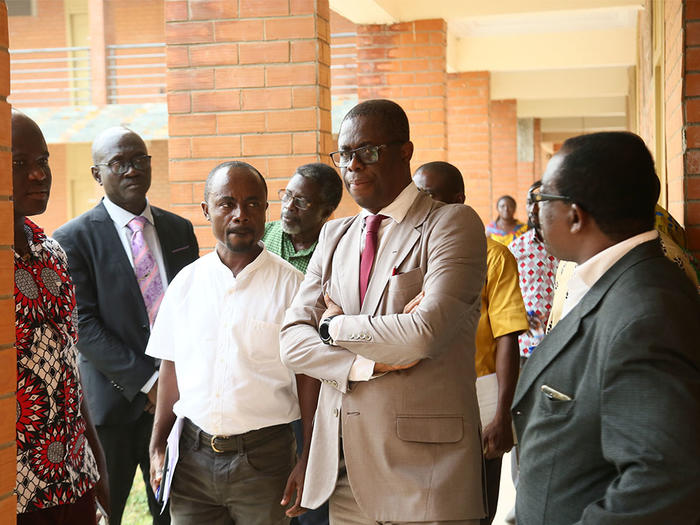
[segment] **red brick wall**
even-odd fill
[[[203,218],[199,204],[202,198],[203,183],[209,171],[220,162],[236,158],[248,161],[261,171],[267,179],[271,203],[268,214],[271,219],[279,218],[280,206],[275,197],[279,189],[284,187],[298,165],[316,161],[331,162],[327,155],[331,151],[329,13],[328,0],[241,0],[237,3],[220,0],[168,0],[165,5],[168,76],[169,145],[171,196],[174,211],[188,217],[196,224],[201,246],[206,249],[214,244],[208,223]]]
[[[331,10],[330,14],[331,40],[331,92],[333,96],[357,95],[357,25],[346,18]]]
[[[688,239],[688,248],[700,257],[700,64],[700,2],[685,2],[683,13],[685,72],[685,89],[684,98],[686,146],[684,176],[674,176],[673,182],[669,176],[669,209],[674,216],[684,222]],[[675,22],[676,15],[669,10],[669,22]]]
[[[487,222],[491,215],[491,204],[493,199],[491,185],[491,147],[489,117],[490,105],[490,72],[470,72],[449,74],[447,80],[447,160],[459,168],[465,180],[467,203],[475,209],[483,221]]]
[[[360,100],[379,98],[389,98],[400,104],[407,113],[411,127],[411,137],[416,147],[412,164],[413,170],[427,161],[446,160],[446,22],[440,19],[432,20],[421,20],[391,25],[358,25],[357,49],[358,65],[358,95]]]
[[[0,525],[15,524],[16,502],[14,493],[16,474],[16,447],[15,428],[16,414],[14,393],[16,389],[16,361],[14,321],[14,269],[12,244],[14,244],[12,203],[10,106],[5,100],[9,94],[9,70],[7,13],[5,3],[0,1],[0,81],[0,250]]]
[[[516,100],[499,100],[491,101],[490,114],[491,142],[491,162],[492,196],[490,221],[496,216],[496,207],[497,199],[504,195],[511,195],[517,200],[518,183],[517,174],[517,107]],[[517,203],[516,217],[523,221],[526,215],[523,201]]]

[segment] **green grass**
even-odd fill
[[[122,520],[123,525],[152,525],[152,518],[149,511],[143,478],[139,469],[137,469],[131,491],[126,504]]]

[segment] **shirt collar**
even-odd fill
[[[115,224],[116,224],[121,228],[128,226],[127,225],[136,215],[122,208],[114,203],[105,195],[103,199],[103,203],[108,214]],[[138,215],[145,217],[151,225],[154,225],[152,213],[148,199],[146,199],[146,205],[143,211]]]
[[[655,230],[651,230],[634,236],[618,243],[600,252],[586,261],[575,269],[572,277],[581,280],[589,289],[617,262],[632,249],[641,244],[652,240],[658,238],[658,232]]]
[[[378,214],[392,218],[397,223],[401,223],[404,219],[413,203],[420,193],[415,184],[411,181],[395,199],[395,200],[384,208],[380,210]],[[363,209],[361,215],[363,219],[372,214],[369,210]]]
[[[204,257],[210,257],[209,260],[213,268],[222,273],[237,281],[258,269],[268,263],[271,259],[270,252],[265,247],[263,242],[259,240],[259,243],[263,248],[258,256],[241,270],[235,277],[230,269],[221,261],[215,249]]]

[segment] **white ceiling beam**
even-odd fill
[[[627,67],[613,67],[609,68],[593,68],[573,70],[527,71],[492,72],[490,84],[491,98],[495,100],[508,99],[579,98],[588,97],[603,97],[626,96],[629,91],[629,76]]]
[[[627,119],[624,117],[585,117],[577,118],[573,117],[567,118],[543,118],[541,121],[541,131],[543,134],[548,133],[581,133],[599,131],[618,131],[627,129]]]
[[[342,16],[357,24],[392,24],[398,22],[399,18],[389,9],[384,6],[385,2],[378,0],[354,0],[350,1],[344,0],[329,0],[330,8]]]
[[[587,97],[583,98],[524,100],[517,100],[517,118],[546,118],[569,117],[588,117],[625,116],[627,108],[626,97]]]

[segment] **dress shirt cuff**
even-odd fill
[[[141,389],[141,392],[148,394],[156,382],[159,376],[159,371],[155,371],[154,373],[145,384]]]
[[[348,381],[367,381],[373,378],[375,362],[359,355],[357,355],[350,370],[348,377]]]

